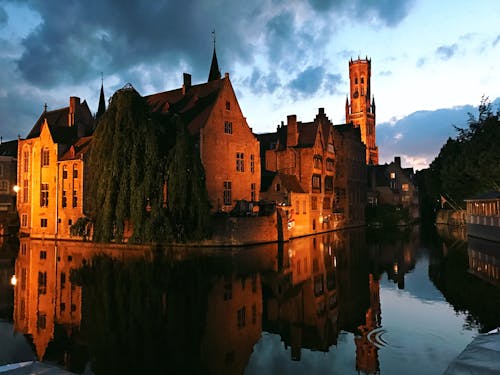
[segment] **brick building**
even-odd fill
[[[80,217],[84,216],[83,209],[83,193],[84,189],[83,170],[83,148],[89,141],[94,128],[94,120],[86,101],[81,102],[79,97],[70,97],[68,107],[43,112],[26,138],[19,140],[18,155],[17,179],[19,188],[17,200],[17,206],[20,222],[20,232],[36,237],[69,237],[69,227]]]
[[[359,128],[361,132],[361,138],[366,147],[366,164],[378,165],[378,148],[376,144],[375,117],[375,101],[371,94],[371,59],[359,59],[355,60],[350,59],[349,66],[350,90],[350,102],[348,97],[346,100],[346,123],[353,123],[355,127]]]
[[[191,135],[195,137],[201,160],[205,170],[207,191],[212,208],[212,212],[230,211],[238,200],[258,201],[260,188],[260,144],[248,125],[240,107],[228,74],[221,78],[214,49],[213,57],[208,82],[195,85],[191,85],[191,76],[185,73],[183,86],[177,89],[146,96],[152,111],[177,113],[187,125]]]
[[[295,115],[288,116],[286,125],[278,126],[277,132],[258,135],[261,142],[261,151],[263,178],[262,198],[273,201],[285,207],[289,214],[290,227],[293,231],[293,236],[298,236],[331,230],[340,227],[364,224],[365,180],[365,147],[361,141],[359,130],[351,124],[334,126],[321,107],[314,121],[307,123],[298,122]]]

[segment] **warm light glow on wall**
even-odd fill
[[[13,188],[14,192],[17,194],[19,192],[20,188],[18,185],[15,185]]]
[[[12,286],[16,286],[17,284],[17,279],[16,275],[13,275],[11,278],[10,282]]]

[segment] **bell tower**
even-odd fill
[[[375,102],[371,95],[371,59],[358,59],[353,61],[352,58],[349,62],[350,96],[346,101],[346,123],[352,122],[354,126],[360,128],[362,140],[366,146],[366,164],[378,165],[378,148],[376,145],[375,122]]]

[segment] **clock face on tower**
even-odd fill
[[[353,95],[353,98],[357,99],[359,95],[358,91],[356,90]]]

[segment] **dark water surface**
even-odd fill
[[[243,248],[203,249],[102,246],[86,243],[22,239],[11,252],[7,243],[0,249],[0,365],[37,358],[62,366],[75,373],[114,374],[160,374],[164,373],[239,374],[440,374],[477,334],[500,326],[500,244],[471,239],[467,242],[463,232],[440,228],[440,234],[415,228],[401,231],[368,232],[363,229],[336,232],[294,240],[282,246],[275,244]],[[9,284],[13,273],[17,279],[16,287]]]

